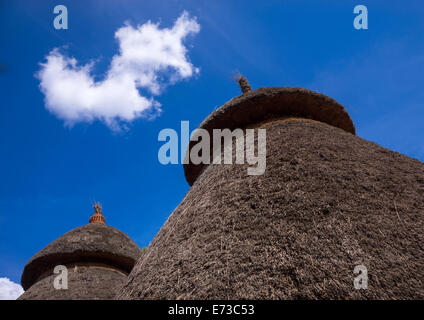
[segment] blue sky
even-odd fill
[[[179,129],[181,120],[189,120],[192,131],[213,110],[240,93],[236,83],[230,80],[236,69],[246,76],[253,88],[268,86],[289,86],[309,88],[331,96],[345,106],[354,121],[359,136],[412,157],[424,160],[424,90],[424,4],[420,1],[260,1],[59,1],[16,1],[0,1],[1,68],[0,75],[0,276],[19,282],[24,265],[36,252],[69,230],[87,223],[93,211],[89,200],[101,201],[107,223],[125,232],[142,247],[147,246],[189,189],[184,177],[182,165],[160,165],[157,154],[162,143],[157,140],[159,131],[165,128]],[[160,22],[160,27],[171,27],[184,10],[197,19],[201,31],[184,39],[189,61],[200,69],[199,73],[168,86],[155,99],[161,104],[162,114],[153,120],[139,118],[127,124],[125,130],[115,131],[100,121],[65,126],[63,121],[46,109],[44,95],[40,90],[40,81],[35,76],[51,50],[57,48],[83,65],[95,60],[92,73],[96,80],[103,79],[119,46],[113,34],[127,22],[134,26],[148,22]],[[354,30],[353,25],[353,7],[358,4],[368,5],[369,30]],[[53,7],[62,3],[68,7],[69,30],[53,29]]]

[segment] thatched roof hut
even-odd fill
[[[124,299],[387,299],[424,298],[424,163],[389,150],[356,136],[352,121],[342,106],[331,98],[305,89],[289,88],[262,88],[245,94],[230,101],[210,115],[200,127],[209,130],[216,128],[266,128],[266,173],[257,176],[245,174],[248,164],[218,165],[184,165],[185,175],[191,188],[179,206],[175,209],[133,269],[118,298]],[[354,267],[364,265],[368,271],[368,289],[356,289]]]
[[[25,266],[21,281],[23,288],[27,291],[19,298],[28,300],[61,299],[111,299],[116,295],[117,287],[122,285],[141,253],[140,248],[127,235],[115,228],[105,225],[105,220],[99,208],[95,206],[96,212],[90,219],[90,223],[84,226],[73,229],[57,239],[33,256]],[[52,273],[56,265],[65,265],[68,270],[68,289],[54,289],[54,279],[59,275]]]

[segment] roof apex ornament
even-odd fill
[[[105,224],[105,218],[102,213],[102,209],[101,205],[97,202],[96,202],[93,207],[95,212],[89,219],[89,223],[98,223],[106,225]]]
[[[243,94],[244,94],[252,90],[252,89],[248,81],[242,74],[238,75],[238,79],[237,80],[241,89]]]

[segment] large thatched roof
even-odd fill
[[[78,263],[90,263],[103,264],[118,269],[125,273],[129,273],[141,252],[138,246],[127,235],[115,228],[98,223],[92,223],[76,228],[68,232],[34,255],[25,266],[21,281],[23,288],[27,289],[42,277],[52,273],[53,268],[57,265],[66,265]]]
[[[266,121],[291,117],[297,117],[320,121],[342,129],[355,135],[355,127],[349,115],[341,104],[326,95],[302,88],[282,87],[267,87],[247,92],[239,96],[232,99],[209,115],[201,124],[199,128],[207,130],[212,134],[212,129],[225,129],[246,128],[259,123]],[[189,163],[184,165],[185,178],[191,186],[204,168],[203,164],[196,165]],[[197,142],[191,141],[188,150]]]
[[[181,203],[170,216],[132,271],[118,298],[123,299],[361,299],[424,298],[424,163],[381,147],[354,135],[353,126],[331,125],[317,121],[292,119],[261,124],[267,131],[267,166],[264,175],[250,176],[246,174],[248,165],[209,165],[188,179],[193,185]],[[354,289],[354,268],[358,265],[367,266],[369,281],[367,290]],[[253,100],[258,110],[262,109],[261,100]],[[291,104],[304,108],[293,98]],[[234,114],[232,120],[248,115]]]

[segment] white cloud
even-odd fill
[[[161,105],[152,97],[159,95],[165,86],[190,77],[199,72],[188,60],[186,47],[182,41],[190,34],[195,34],[200,31],[200,27],[195,18],[190,18],[185,10],[176,21],[172,28],[160,28],[159,23],[148,22],[135,28],[128,24],[116,30],[115,37],[119,43],[119,53],[113,57],[108,71],[102,81],[95,81],[92,74],[93,62],[79,67],[76,58],[70,58],[64,55],[56,48],[50,52],[37,75],[40,81],[40,87],[45,96],[45,104],[47,109],[59,118],[64,120],[68,126],[78,122],[91,122],[96,119],[105,122],[111,129],[119,129],[122,122],[130,122],[136,118],[156,115],[160,113]],[[146,94],[141,95],[138,89],[144,89]]]
[[[11,281],[7,278],[0,278],[0,300],[16,300],[19,296],[23,294],[24,291],[22,287],[18,284]]]

